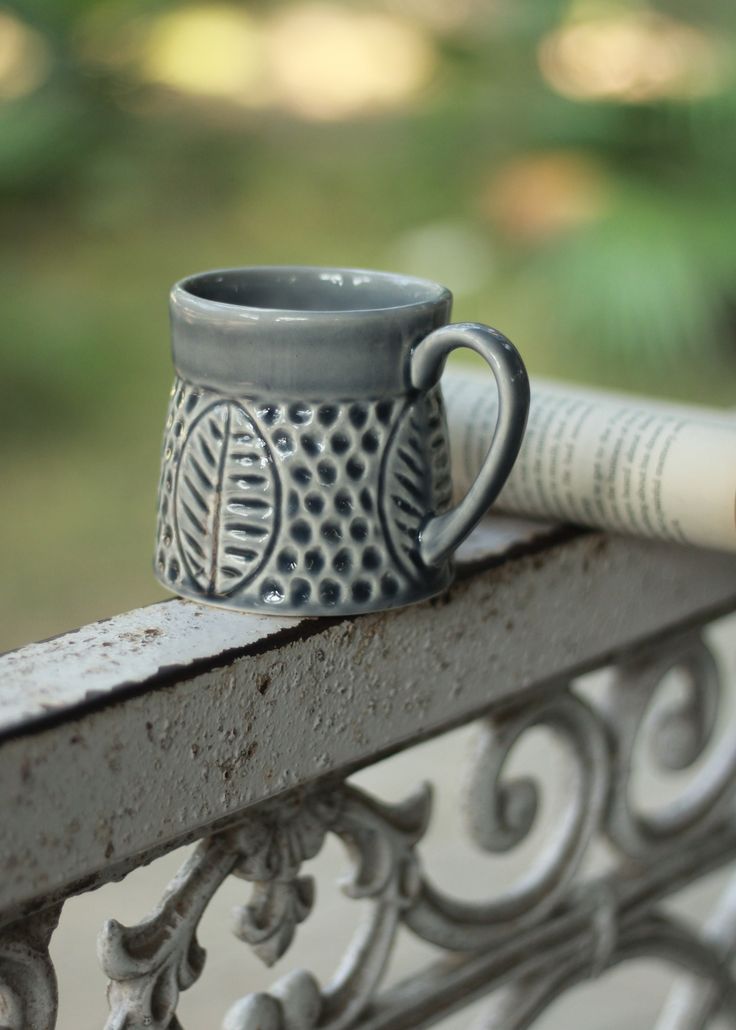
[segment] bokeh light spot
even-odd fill
[[[152,24],[145,38],[140,59],[141,71],[145,78],[184,93],[245,103],[256,99],[254,95],[260,69],[260,44],[258,27],[253,18],[242,8],[223,5],[182,7],[159,16]]]
[[[655,11],[640,10],[616,15],[583,18],[564,25],[544,38],[538,47],[538,62],[543,77],[556,92],[575,100],[603,100],[634,103],[650,102],[666,98],[681,99],[706,95],[718,90],[720,78],[720,53],[714,40],[699,29]]]
[[[428,82],[434,65],[434,51],[430,39],[417,26],[387,13],[363,11],[328,3],[302,3],[279,12],[268,25],[266,38],[267,62],[276,101],[291,112],[305,118],[319,120],[338,120],[359,113],[385,109],[410,99]]]
[[[532,241],[542,240],[598,218],[607,208],[609,189],[604,172],[600,164],[584,153],[572,151],[544,151],[514,158],[502,166],[488,184],[481,199],[484,212],[507,236]]]
[[[35,91],[47,78],[51,62],[49,48],[42,35],[13,15],[6,9],[0,8],[0,101],[17,99]]]

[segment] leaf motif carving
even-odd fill
[[[181,991],[188,989],[200,977],[206,954],[197,941],[197,927],[205,909],[225,878],[232,874],[253,883],[252,901],[236,911],[235,933],[253,946],[254,952],[269,966],[287,950],[298,925],[307,917],[315,898],[312,878],[298,875],[302,863],[317,854],[343,803],[342,791],[332,791],[311,796],[285,799],[255,815],[248,816],[232,828],[201,842],[179,871],[156,910],[136,926],[127,927],[111,919],[105,924],[98,940],[98,958],[110,981],[108,995],[111,1011],[105,1030],[182,1030],[175,1012]],[[260,1003],[254,1002],[256,1014],[262,1015]]]
[[[423,568],[417,547],[418,534],[427,517],[447,510],[451,501],[452,489],[448,440],[441,390],[438,385],[425,396],[417,398],[404,412],[387,450],[383,480],[382,506],[387,535],[396,560],[410,576]]]
[[[299,875],[302,863],[318,853],[341,808],[342,800],[340,793],[326,793],[303,799],[299,797],[281,803],[277,809],[278,817],[256,825],[247,821],[231,833],[240,857],[233,870],[234,874],[255,884],[249,903],[236,909],[233,930],[237,937],[247,943],[266,965],[272,965],[286,952],[294,937],[297,927],[309,914],[314,904],[315,888],[313,878]]]
[[[294,859],[302,860],[315,852],[316,837],[311,825],[316,814],[325,824],[325,828],[342,840],[351,859],[352,875],[342,886],[348,897],[370,901],[370,908],[358,929],[344,960],[329,984],[323,990],[311,973],[296,970],[279,980],[268,995],[261,994],[244,997],[231,1007],[223,1026],[227,1030],[341,1030],[354,1026],[383,977],[400,923],[407,909],[417,901],[421,885],[419,862],[414,849],[426,830],[431,806],[431,791],[426,785],[401,804],[381,804],[355,787],[344,785],[338,796],[317,798],[289,825],[290,851],[279,850],[286,861],[276,862],[280,877],[294,872]],[[301,877],[288,883],[292,895],[273,906],[278,895],[273,893],[265,924],[276,937],[285,930],[293,935],[294,900]],[[259,943],[252,931],[246,938],[252,945]],[[284,926],[283,912],[289,912],[290,923]],[[278,882],[273,886],[286,888],[287,882]]]
[[[213,597],[229,596],[251,578],[264,562],[274,539],[278,516],[278,481],[268,446],[245,409],[233,400],[210,405],[193,424],[182,449],[177,476],[175,503],[176,524],[181,553],[189,575],[203,593]]]
[[[238,938],[250,944],[255,954],[268,966],[273,965],[288,949],[293,939],[298,925],[306,919],[313,907],[315,896],[314,880],[308,876],[301,876],[287,882],[273,881],[256,883],[250,902],[237,910],[233,931]]]
[[[347,1030],[430,1026],[488,993],[495,1001],[478,1024],[489,1030],[525,1030],[567,989],[634,958],[657,957],[683,972],[660,1024],[688,1028],[736,1012],[736,888],[732,885],[704,930],[687,926],[663,911],[668,898],[730,859],[736,850],[733,747],[724,736],[714,747],[727,747],[716,768],[705,761],[675,805],[655,814],[620,810],[630,802],[631,755],[639,734],[648,727],[654,695],[673,667],[692,674],[685,709],[668,710],[659,729],[678,750],[656,751],[672,770],[700,759],[714,720],[721,685],[716,664],[700,634],[689,628],[674,640],[669,636],[619,662],[607,704],[596,704],[559,678],[544,691],[512,703],[503,698],[486,714],[469,795],[472,836],[483,849],[499,854],[530,840],[548,779],[547,770],[535,779],[511,775],[512,754],[527,733],[541,726],[554,734],[571,759],[560,816],[543,826],[544,848],[516,884],[486,900],[471,900],[440,889],[423,870],[418,850],[430,817],[431,793],[426,787],[399,804],[381,802],[350,783],[298,787],[249,811],[238,822],[198,845],[153,914],[133,928],[109,921],[100,937],[99,958],[111,979],[108,1030],[183,1030],[175,1012],[181,991],[194,984],[205,959],[196,937],[198,923],[219,886],[232,874],[254,884],[248,903],[236,911],[236,932],[269,965],[283,954],[315,901],[312,879],[302,875],[302,864],[318,854],[327,834],[340,839],[352,866],[344,893],[362,902],[363,916],[335,974],[324,986],[309,971],[295,970],[280,978],[267,993],[248,994],[229,1008],[222,1030]],[[6,927],[0,935],[0,1028],[11,1030],[52,1030],[56,990],[46,948],[55,916],[53,910],[33,922]],[[443,957],[396,984],[382,986],[397,936],[403,929],[444,951]],[[601,839],[618,846],[603,871],[590,868],[589,860]],[[695,722],[684,735],[679,721]]]
[[[128,927],[110,919],[103,928],[98,939],[98,958],[103,969],[110,979],[108,998],[111,1011],[105,1030],[182,1030],[175,1012],[180,992],[190,987],[198,979],[204,965],[205,951],[197,942],[196,932],[201,917],[209,901],[225,878],[230,874],[237,857],[222,837],[215,837],[202,842],[187,860],[154,912],[136,926]]]

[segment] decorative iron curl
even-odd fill
[[[442,947],[463,952],[487,947],[491,942],[537,922],[559,902],[572,882],[601,824],[609,790],[610,757],[605,731],[598,715],[584,701],[564,687],[540,702],[533,702],[485,720],[468,795],[468,806],[473,837],[487,852],[506,852],[521,843],[533,829],[539,806],[539,786],[529,778],[505,780],[505,768],[512,751],[526,732],[537,726],[548,727],[567,752],[572,772],[566,809],[555,834],[531,871],[501,898],[483,903],[462,901],[445,894],[425,879],[416,905],[406,915],[406,924],[419,936]]]
[[[706,1026],[719,1015],[722,1004],[717,985],[692,976],[681,978],[671,990],[664,1008],[656,1025],[656,1030],[693,1030],[693,1028]],[[718,900],[716,908],[706,924],[703,935],[704,942],[709,943],[715,954],[719,955],[724,965],[730,965],[736,957],[736,878],[732,878],[726,890]],[[736,1010],[731,1013],[733,1024],[736,1028]]]
[[[344,790],[340,812],[330,828],[345,844],[353,865],[353,875],[342,883],[348,897],[372,901],[367,918],[359,928],[333,981],[323,991],[310,972],[296,971],[283,978],[266,994],[251,995],[234,1004],[226,1018],[223,1030],[344,1030],[353,1025],[378,987],[388,962],[399,925],[408,907],[413,903],[419,889],[420,875],[414,847],[424,834],[429,818],[431,794],[427,785],[401,804],[388,806],[377,801],[348,785]]]
[[[712,1005],[710,1014],[716,1016],[721,1012],[732,1015],[736,1009],[736,980],[720,956],[684,924],[655,910],[621,926],[616,943],[607,957],[604,969],[593,969],[593,976],[633,960],[644,958],[659,958],[707,984]],[[521,979],[495,997],[478,1021],[473,1025],[472,1030],[527,1030],[555,1001],[577,985],[591,978],[591,966],[585,947],[577,947],[575,955],[563,957],[546,973]],[[693,1022],[687,1025],[691,1028],[705,1024]]]
[[[98,959],[109,979],[108,996],[111,1012],[105,1030],[182,1030],[175,1013],[180,992],[192,986],[202,972],[206,954],[197,941],[197,926],[212,897],[230,873],[255,882],[251,903],[236,911],[235,933],[252,946],[255,953],[269,966],[289,947],[296,928],[310,909],[314,894],[311,879],[298,876],[302,861],[317,854],[342,802],[339,791],[313,795],[298,794],[245,819],[237,827],[201,842],[174,878],[157,909],[149,917],[134,927],[125,927],[113,919],[104,925],[98,940]]]
[[[619,664],[605,707],[592,707],[565,683],[552,684],[544,694],[485,718],[468,794],[472,836],[488,852],[510,851],[530,836],[537,822],[542,786],[530,777],[509,778],[508,762],[518,743],[532,727],[549,728],[567,756],[571,771],[563,812],[530,871],[498,899],[469,903],[442,892],[422,874],[417,850],[430,814],[430,791],[426,787],[400,805],[385,805],[350,785],[291,794],[258,810],[232,829],[203,843],[176,878],[158,910],[136,928],[109,923],[100,942],[103,965],[112,979],[109,1030],[182,1030],[175,1014],[178,995],[200,974],[205,956],[195,937],[200,916],[226,876],[234,874],[254,883],[250,902],[238,911],[234,931],[269,965],[285,952],[314,902],[314,883],[301,874],[301,863],[317,854],[328,832],[345,844],[353,871],[345,893],[368,901],[366,916],[333,979],[323,988],[310,972],[297,970],[280,979],[269,992],[247,995],[229,1009],[223,1030],[405,1030],[429,1024],[475,997],[497,991],[478,1030],[524,1030],[560,995],[575,984],[637,957],[660,957],[699,980],[702,989],[688,991],[684,1022],[664,1023],[660,1030],[702,1025],[719,1011],[736,1013],[736,984],[731,968],[736,938],[736,899],[726,923],[701,936],[658,912],[661,900],[736,853],[736,823],[732,806],[736,750],[729,741],[709,752],[721,686],[714,658],[698,635],[690,632]],[[630,794],[634,755],[662,680],[675,667],[689,675],[686,701],[661,713],[655,725],[654,752],[661,767],[676,771],[706,759],[677,803],[650,817],[635,810]],[[453,955],[398,986],[378,993],[400,924]],[[607,836],[624,858],[594,880],[580,873],[593,842]]]
[[[288,797],[243,820],[238,826],[202,842],[181,869],[157,909],[145,921],[129,929],[112,920],[104,926],[98,944],[99,961],[110,979],[108,996],[112,1011],[105,1030],[182,1030],[175,1012],[180,992],[191,986],[202,972],[206,953],[197,942],[197,926],[209,902],[226,877],[233,874],[255,883],[250,903],[237,911],[234,930],[268,966],[287,950],[297,926],[310,911],[314,897],[312,878],[300,876],[301,863],[317,854],[329,830],[345,843],[353,864],[353,875],[343,886],[349,897],[370,900],[371,909],[334,979],[323,992],[311,972],[296,971],[279,981],[270,992],[250,995],[237,1002],[226,1015],[225,1030],[310,1030],[314,1027],[342,1030],[352,1025],[376,989],[384,971],[402,915],[415,898],[421,881],[414,847],[423,834],[429,817],[431,791],[426,786],[402,804],[384,805],[350,786],[336,789]]]
[[[666,771],[681,771],[691,767],[706,754],[712,738],[723,688],[717,662],[698,632],[689,632],[618,665],[607,693],[605,707],[614,749],[614,774],[606,827],[608,838],[625,857],[639,861],[651,861],[676,843],[680,845],[723,818],[733,799],[736,786],[736,749],[728,739],[712,750],[703,765],[676,800],[654,814],[645,814],[636,809],[632,796],[632,781],[636,749],[640,744],[659,690],[668,673],[680,669],[687,675],[687,694],[684,702],[666,709],[656,717],[652,727],[653,755],[660,768]]]

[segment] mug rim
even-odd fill
[[[254,265],[225,267],[191,274],[177,281],[171,289],[170,300],[173,308],[189,316],[220,317],[227,321],[232,319],[289,321],[328,317],[329,321],[387,315],[394,313],[427,310],[452,301],[452,292],[446,287],[431,279],[382,270],[348,267],[309,265]],[[352,278],[352,290],[371,283],[395,290],[414,290],[421,295],[405,301],[364,306],[333,307],[271,306],[239,303],[206,296],[192,291],[192,286],[238,276],[264,279],[270,276],[292,277],[292,282],[281,285],[294,285],[297,278],[338,285],[336,279]]]
[[[198,273],[178,281],[171,290],[169,305],[173,362],[182,379],[231,394],[257,391],[294,396],[329,394],[360,397],[405,393],[411,386],[409,355],[421,338],[450,321],[452,294],[446,287],[427,279],[387,272],[306,265],[263,265]],[[293,308],[257,307],[227,302],[238,295],[238,278],[243,291],[247,282],[254,292],[247,298],[274,303],[285,299],[273,293],[291,278]],[[334,277],[350,276],[352,306],[326,305],[325,295],[340,284]],[[316,303],[312,286],[320,275],[328,278]],[[219,286],[224,299],[217,299],[217,280],[235,276],[235,282]],[[200,285],[200,292],[215,294],[215,300],[191,291]],[[365,307],[368,300],[385,306]]]

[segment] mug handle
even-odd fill
[[[498,495],[508,476],[519,452],[527,421],[530,395],[528,376],[522,359],[514,345],[499,330],[477,323],[454,323],[433,331],[416,345],[411,356],[410,376],[412,385],[419,390],[428,390],[441,375],[447,355],[455,349],[466,347],[481,355],[491,367],[498,392],[498,416],[490,446],[479,473],[464,498],[454,507],[440,515],[431,515],[420,530],[418,542],[419,555],[426,566],[439,564],[466,538]]]

